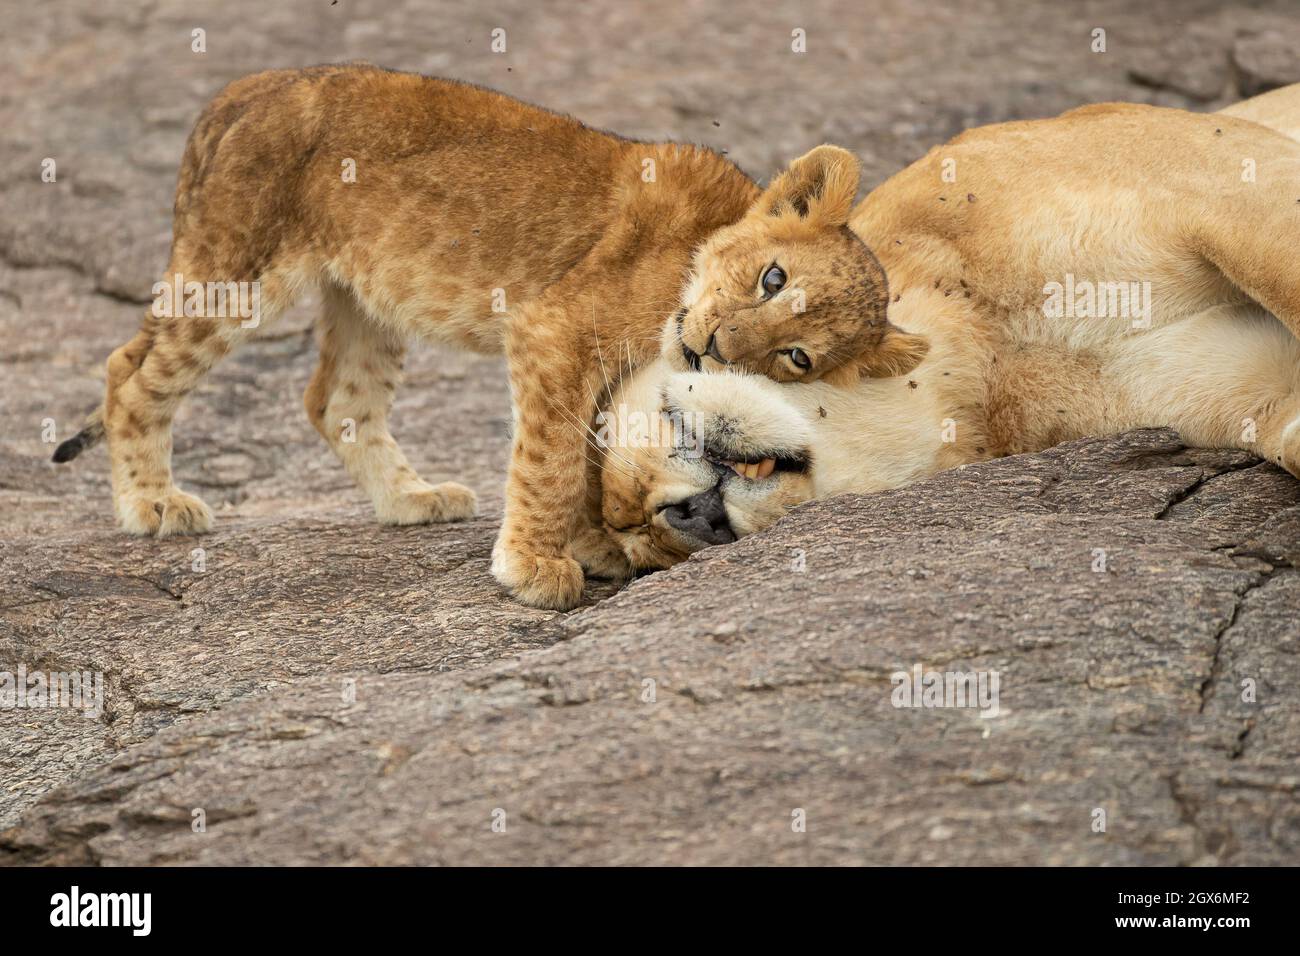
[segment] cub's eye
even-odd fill
[[[776,294],[786,285],[787,277],[783,270],[777,265],[773,264],[766,270],[761,279],[761,284],[766,296],[770,297]]]
[[[812,363],[810,357],[801,349],[795,348],[788,351],[788,355],[795,366],[802,370],[806,370],[810,369]]]

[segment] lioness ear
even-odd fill
[[[859,185],[860,169],[858,159],[847,150],[833,145],[820,145],[791,163],[788,169],[776,177],[756,202],[754,209],[761,215],[778,216],[794,213],[815,225],[836,228],[847,224]]]
[[[928,339],[924,336],[907,332],[886,321],[885,333],[878,343],[871,349],[858,357],[859,375],[864,378],[883,378],[907,374],[917,367],[927,354],[930,347]]]

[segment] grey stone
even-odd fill
[[[1233,46],[1232,61],[1237,70],[1239,87],[1243,96],[1251,96],[1300,81],[1300,25],[1293,22],[1286,27],[1239,38]]]
[[[1165,43],[1147,51],[1130,71],[1134,79],[1153,88],[1170,90],[1201,102],[1211,102],[1225,92],[1232,74],[1229,54],[1232,46],[1232,33],[1226,34],[1216,26],[1180,32]]]

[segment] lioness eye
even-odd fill
[[[794,348],[789,351],[789,356],[792,362],[799,368],[806,371],[811,367],[811,359],[802,349]]]
[[[766,295],[771,296],[776,294],[784,287],[787,277],[783,270],[778,265],[773,264],[766,270],[761,279],[761,285]]]

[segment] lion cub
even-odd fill
[[[475,495],[459,484],[428,485],[415,474],[389,432],[386,418],[411,336],[507,355],[516,418],[504,521],[494,552],[493,572],[522,602],[567,609],[580,599],[584,571],[623,573],[627,563],[591,518],[586,469],[589,426],[616,370],[652,359],[661,323],[676,309],[693,250],[720,227],[747,222],[746,235],[783,274],[783,284],[805,283],[810,293],[802,311],[768,321],[769,300],[779,295],[773,269],[746,261],[753,309],[741,333],[734,300],[726,309],[704,296],[686,326],[688,343],[707,338],[694,354],[783,378],[814,379],[855,362],[869,374],[899,372],[923,347],[885,322],[887,293],[881,268],[846,226],[859,175],[851,154],[822,146],[795,163],[764,192],[725,158],[700,147],[630,141],[475,86],[359,65],[258,73],[230,84],[202,113],[187,143],[176,192],[171,258],[154,307],[134,338],[109,356],[105,400],[84,431],[59,448],[54,460],[64,462],[106,435],[117,518],[127,532],[162,536],[207,531],[212,515],[200,500],[176,488],[171,471],[171,421],[180,402],[218,361],[275,318],[308,286],[323,290],[319,363],[304,399],[312,423],[372,500],[382,523],[404,524],[465,519],[475,513]],[[818,302],[814,290],[822,274],[855,276],[853,295]],[[254,287],[255,316],[225,307],[247,284]]]

